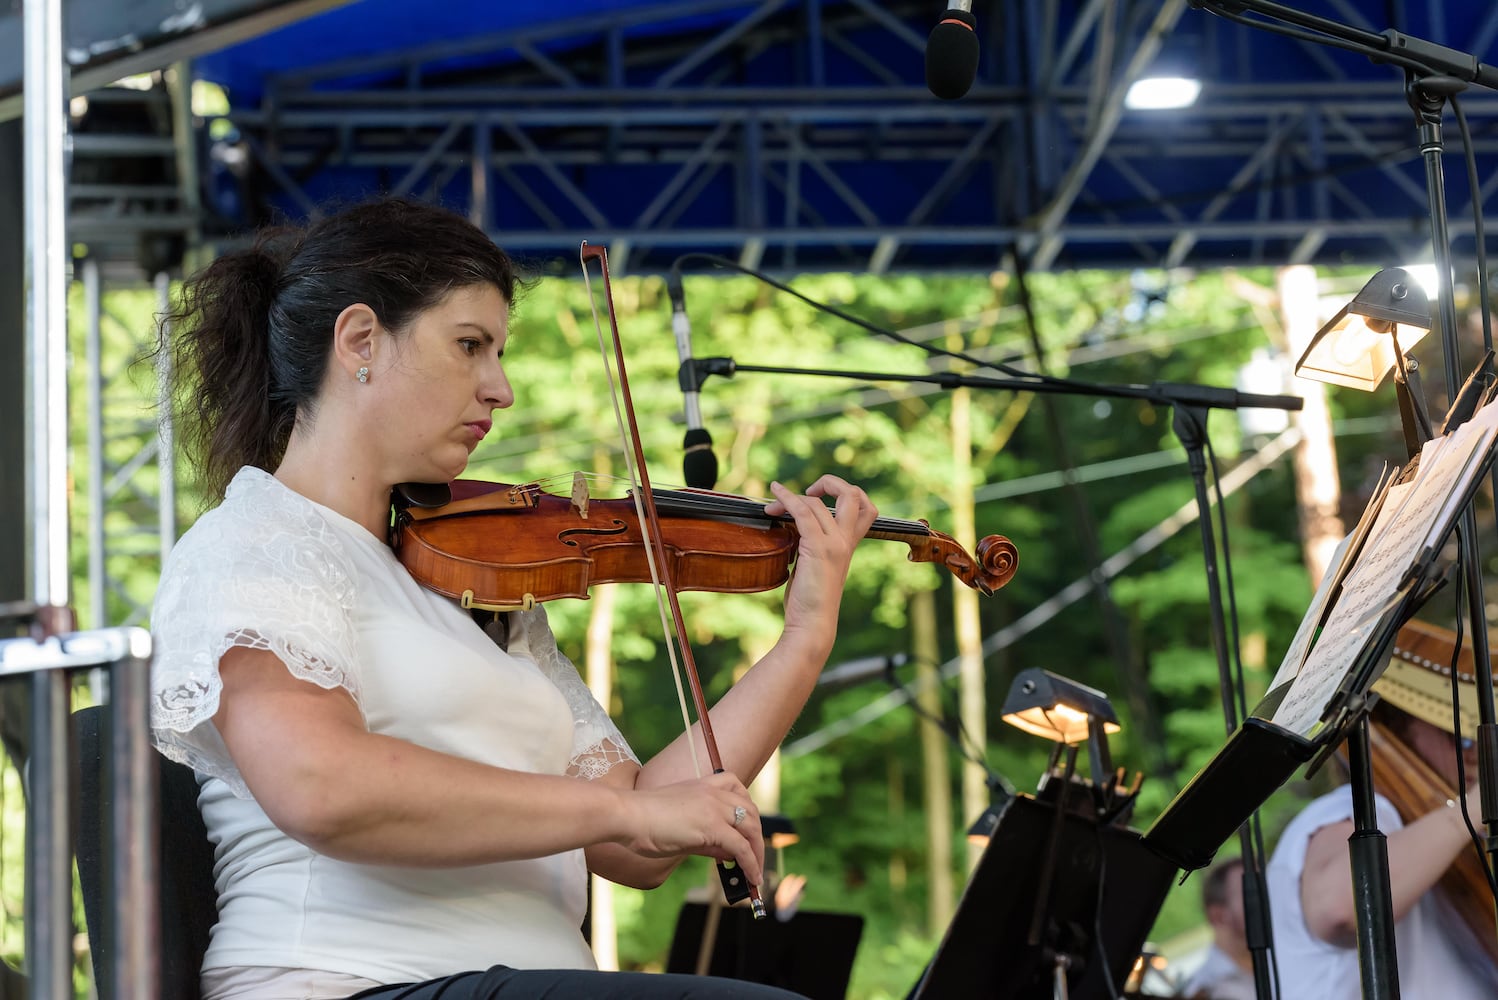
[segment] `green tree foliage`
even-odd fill
[[[1136,771],[1163,759],[1170,772],[1148,774],[1133,822],[1143,828],[1224,739],[1224,723],[1197,527],[1189,524],[1133,560],[1111,584],[1131,652],[1147,679],[1147,697],[1130,698],[1095,598],[1084,594],[988,657],[989,745],[980,750],[988,765],[1022,791],[1032,791],[1045,766],[1048,745],[999,723],[997,710],[1017,670],[1042,666],[1109,692],[1124,718],[1112,748],[1115,762]],[[922,931],[925,887],[917,718],[903,706],[845,731],[813,752],[786,753],[781,809],[796,820],[802,841],[784,852],[785,868],[808,876],[805,908],[858,912],[867,920],[851,996],[903,997],[937,944]],[[929,385],[744,373],[708,379],[702,402],[721,465],[719,490],[762,497],[773,479],[801,488],[831,472],[863,485],[886,516],[923,519],[946,531],[958,458],[951,455],[947,393]],[[1219,275],[1075,273],[1030,277],[1046,370],[1093,383],[1197,382],[1231,387],[1252,351],[1274,338]],[[547,277],[527,290],[514,311],[506,362],[517,396],[469,467],[471,478],[555,484],[565,494],[574,470],[592,471],[601,452],[625,473],[586,291],[575,277]],[[992,637],[1089,573],[1075,501],[1063,493],[1055,443],[1028,394],[990,390],[974,393],[973,433],[978,533],[1004,533],[1020,547],[1021,569],[1009,587],[982,601],[983,633]],[[697,356],[729,355],[741,363],[894,372],[973,371],[971,365],[871,334],[748,278],[693,276],[685,281]],[[1069,451],[1104,555],[1119,552],[1192,499],[1191,485],[1168,412],[1136,401],[1063,395],[1054,406]],[[1035,361],[1011,276],[824,275],[795,278],[796,289],[917,341],[1031,369]],[[1296,537],[1293,482],[1283,460],[1227,501],[1233,576],[1250,703],[1263,691],[1310,597]],[[663,282],[652,276],[616,280],[615,299],[643,445],[657,486],[679,482],[682,425],[676,356]],[[952,657],[951,578],[932,566],[908,562],[902,544],[870,541],[856,555],[833,662],[909,651],[907,610],[912,593],[935,589],[942,614],[942,657]],[[678,735],[682,725],[653,599],[645,587],[626,587],[616,614],[614,712],[638,753],[646,757]],[[721,694],[748,655],[778,634],[781,595],[686,594],[682,601],[705,687]],[[659,968],[682,900],[710,877],[706,863],[685,865],[661,891],[618,893],[622,960],[629,967]],[[817,691],[788,743],[823,733],[874,707],[889,689],[878,683]],[[1223,471],[1251,457],[1262,441],[1245,438],[1231,413],[1213,413],[1208,430]],[[1173,892],[1151,936],[1161,941],[1201,922],[1195,882]],[[588,607],[562,600],[549,608],[563,650],[581,660]],[[1351,455],[1354,470],[1391,444],[1384,422]],[[1130,704],[1154,710],[1165,745],[1148,746],[1146,720],[1130,716]],[[1292,788],[1265,813],[1271,835],[1296,800]],[[621,495],[622,487],[597,482],[598,495]],[[953,748],[950,775],[955,789],[961,759]],[[953,816],[957,837],[974,817]],[[955,718],[955,689],[944,695]],[[1245,276],[1271,286],[1271,274]]]

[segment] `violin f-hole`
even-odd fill
[[[607,526],[594,526],[564,529],[558,533],[557,537],[563,544],[576,547],[579,543],[570,537],[575,535],[592,536],[605,536],[622,534],[628,532],[628,525],[616,518]]]

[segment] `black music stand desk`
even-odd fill
[[[863,927],[863,917],[851,914],[799,910],[788,920],[753,920],[751,910],[741,907],[720,907],[720,918],[706,974],[779,987],[796,992],[812,1000],[844,1000]],[[667,961],[667,972],[695,973],[709,904],[689,902],[682,906]]]
[[[1070,1000],[1106,1000],[1120,994],[1176,874],[1176,868],[1143,847],[1137,831],[1099,819],[1087,785],[1050,776],[1039,797],[1017,795],[1004,805],[993,833],[934,958],[913,993],[914,1000],[1001,998],[1008,1000],[1050,1000],[1056,993],[1056,969],[1061,958]],[[1068,791],[1059,829],[1056,825],[1058,789]],[[1047,889],[1044,885],[1047,853],[1053,863]]]

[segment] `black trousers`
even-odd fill
[[[770,986],[717,977],[586,970],[520,970],[497,965],[485,971],[467,972],[423,983],[385,986],[361,992],[348,1000],[605,1000],[783,1000],[804,1000],[800,995]]]

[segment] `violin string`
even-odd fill
[[[731,516],[788,522],[794,521],[788,514],[771,518],[763,513],[763,505],[769,500],[737,499],[723,495],[708,496],[687,491],[663,490],[657,489],[655,495],[658,503],[673,511],[697,511],[725,516]],[[902,534],[929,535],[931,530],[928,525],[920,521],[879,517],[872,524],[869,530]]]
[[[610,389],[610,397],[626,460],[634,503],[643,538],[647,531],[647,519],[643,508],[641,488],[633,452],[620,407],[619,393],[591,282],[586,258],[580,251],[580,263],[586,292]],[[695,775],[700,779],[704,774],[696,748],[696,742],[690,735],[692,723],[676,648],[671,638],[675,634],[668,619],[663,587],[656,562],[654,547],[646,537],[644,548],[663,630],[663,635],[675,685]]]
[[[763,507],[772,501],[767,498],[741,497],[725,494],[670,488],[657,488],[653,491],[659,507],[670,513],[692,513],[788,523],[794,521],[788,514],[772,517],[764,514]],[[532,485],[546,492],[559,496],[570,490],[572,480],[579,476],[591,484],[610,486],[622,484],[627,488],[635,488],[637,484],[630,478],[595,472],[576,472],[571,474],[559,474],[537,480]],[[880,517],[871,524],[870,531],[910,535],[929,535],[931,530],[924,522],[916,520]]]

